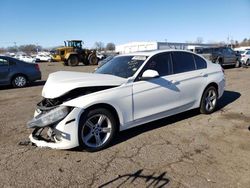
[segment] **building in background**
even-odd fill
[[[167,42],[159,42],[153,41],[151,42],[132,42],[120,45],[116,45],[116,47],[115,51],[118,53],[123,54],[141,51],[159,50],[168,49],[178,49],[195,51],[197,49],[201,48],[214,46],[218,46],[218,44],[209,44],[191,43],[185,43]]]

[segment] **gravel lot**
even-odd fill
[[[219,104],[218,110],[210,115],[201,115],[195,110],[157,121],[120,133],[111,147],[100,152],[92,153],[76,150],[56,150],[19,145],[19,142],[27,140],[31,130],[26,128],[26,122],[32,118],[36,103],[41,100],[41,93],[44,81],[37,82],[30,87],[19,89],[13,89],[9,87],[0,87],[0,187],[34,187],[38,186],[53,187],[65,187],[69,186],[78,187],[184,187],[250,187],[250,132],[248,128],[250,124],[250,69],[231,68],[225,70],[227,84],[225,93]],[[43,81],[47,78],[49,73],[60,70],[70,70],[86,72],[94,71],[94,66],[65,67],[59,63],[41,63],[40,67],[43,74]]]

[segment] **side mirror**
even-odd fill
[[[158,72],[154,70],[149,69],[145,71],[144,71],[142,75],[141,80],[145,80],[153,78],[155,78],[159,77],[159,73]]]

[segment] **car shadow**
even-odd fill
[[[44,80],[40,80],[42,81],[38,81],[30,83],[27,87],[30,87],[41,86],[45,85],[46,81]]]
[[[217,107],[217,111],[220,110],[231,103],[235,101],[239,98],[240,98],[241,94],[239,92],[231,91],[226,90],[221,98],[218,102]]]
[[[112,187],[113,182],[114,183],[116,183],[119,185],[115,187],[119,187],[123,186],[126,187],[126,185],[132,185],[130,184],[137,180],[139,180],[144,181],[147,185],[147,187],[157,187],[159,188],[164,187],[168,184],[170,183],[170,179],[167,176],[167,172],[164,172],[159,175],[159,176],[154,172],[150,175],[146,175],[143,173],[143,169],[140,169],[135,172],[130,173],[121,175],[119,175],[113,179],[103,184],[98,186],[100,188],[108,187]]]
[[[47,81],[41,80],[39,81],[38,81],[30,83],[25,87],[23,88],[34,87],[39,86],[43,86],[46,82]],[[17,89],[19,88],[15,88],[10,85],[6,86],[0,86],[0,90],[8,90],[13,89]]]
[[[144,124],[140,126],[129,129],[118,133],[113,142],[111,143],[109,147],[111,147],[115,145],[123,142],[146,132],[160,128],[164,126],[168,126],[177,122],[196,116],[200,114],[200,113],[198,109],[195,109],[188,111],[175,115],[158,120],[148,123]],[[227,91],[229,90],[225,91],[222,97],[218,102],[217,110],[215,111],[218,111],[222,109],[239,98],[240,98],[241,94],[237,92],[233,91]]]

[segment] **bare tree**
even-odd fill
[[[94,47],[95,48],[99,51],[103,50],[104,48],[104,43],[99,41],[100,42],[95,42]]]
[[[203,38],[201,37],[197,37],[196,42],[196,43],[201,44],[203,43]]]
[[[4,48],[0,48],[0,54],[6,53],[6,49]]]
[[[107,43],[106,48],[106,50],[110,51],[114,51],[115,49],[115,44],[111,42],[109,43]]]
[[[42,49],[42,47],[40,46],[35,45],[31,44],[27,44],[29,45],[23,45],[19,46],[19,50],[29,54],[32,53],[34,53]]]
[[[12,47],[7,47],[7,51],[12,53],[16,53],[18,50],[19,49],[15,46],[10,46]]]
[[[242,42],[240,42],[240,46],[249,46],[250,44],[250,39],[244,38]]]
[[[239,47],[239,43],[236,39],[235,43],[235,47]]]

